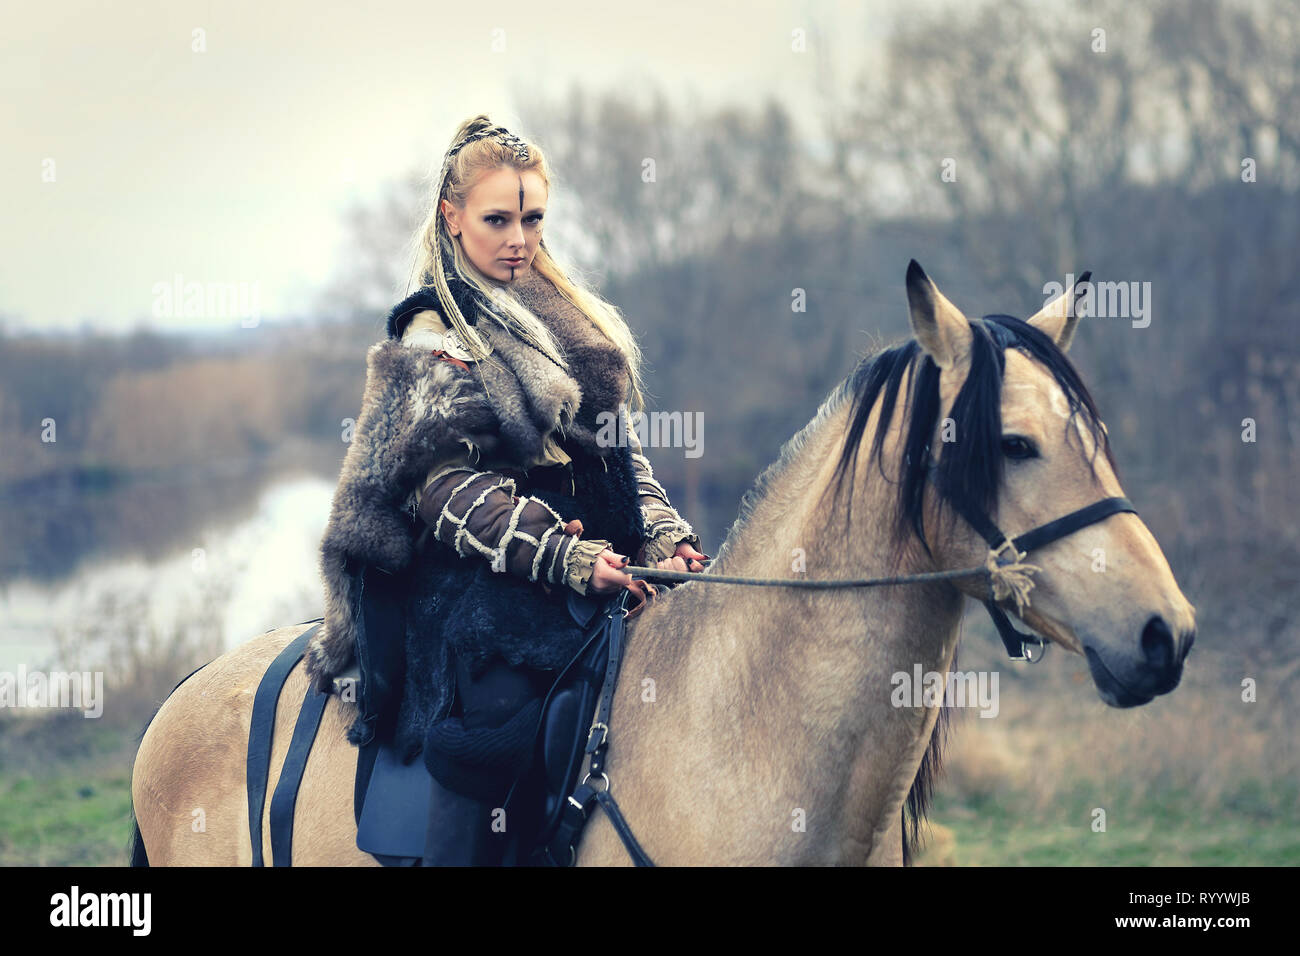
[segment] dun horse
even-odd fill
[[[710,570],[660,596],[628,624],[627,649],[612,713],[611,787],[636,838],[658,864],[900,864],[915,846],[916,826],[924,814],[940,741],[939,706],[894,706],[891,674],[921,670],[947,676],[954,658],[965,596],[985,599],[989,581],[974,577],[877,588],[752,587],[702,580],[712,574],[818,579],[925,573],[984,564],[990,547],[952,505],[963,494],[1013,536],[1121,491],[1096,406],[1064,354],[1076,327],[1073,288],[1025,322],[1000,315],[969,321],[913,262],[907,282],[913,340],[860,361],[758,479]],[[1112,513],[1027,556],[1038,569],[1031,598],[1018,616],[1040,635],[1086,658],[1100,697],[1111,706],[1136,706],[1176,687],[1194,636],[1194,615],[1155,539],[1135,513]],[[307,626],[297,624],[258,636],[205,666],[167,698],[141,741],[132,781],[138,833],[152,865],[250,865],[245,763],[253,692],[271,660]],[[356,750],[344,737],[356,706],[331,697],[303,777],[294,822],[295,865],[367,865],[376,861],[357,847],[352,803]],[[268,791],[274,788],[307,684],[299,666],[281,693]],[[605,815],[595,814],[579,846],[579,865],[627,864],[628,854]]]

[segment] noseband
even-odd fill
[[[1018,614],[1028,602],[1027,593],[1033,585],[1028,572],[1041,569],[1023,563],[1029,552],[1052,543],[1117,513],[1138,513],[1127,497],[1118,496],[1103,499],[1039,526],[1012,539],[1002,531],[986,512],[963,497],[949,499],[953,507],[990,547],[987,563],[990,572],[989,595],[982,600],[1012,661],[1038,662],[1046,652],[1047,642],[1037,635],[1017,630],[997,602],[1009,598],[1015,601]],[[1034,658],[1029,651],[1030,646],[1042,647],[1042,653]]]

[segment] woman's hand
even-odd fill
[[[700,552],[687,542],[680,542],[677,547],[673,556],[658,561],[656,567],[660,569],[687,572],[702,572],[706,566],[701,562],[711,557]]]
[[[632,575],[619,570],[628,564],[628,557],[618,555],[612,550],[607,548],[597,556],[587,588],[589,593],[607,594],[616,592],[632,582]]]
[[[632,575],[620,570],[629,563],[628,558],[617,554],[609,548],[598,554],[588,586],[588,593],[608,594],[630,585],[633,580]],[[702,572],[706,566],[702,563],[711,557],[697,550],[687,542],[680,542],[673,556],[658,561],[655,566],[660,569],[687,572]]]

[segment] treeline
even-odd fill
[[[246,335],[207,347],[182,337],[142,331],[125,338],[99,335],[76,339],[53,339],[32,335],[6,339],[0,352],[0,483],[11,488],[78,478],[89,483],[124,481],[145,473],[258,459],[289,437],[339,444],[342,427],[332,412],[344,394],[358,407],[364,378],[364,345],[345,358],[321,341],[286,335],[281,329],[274,342]]]
[[[1242,651],[1264,664],[1293,653],[1300,572],[1300,356],[1295,252],[1300,242],[1300,30],[1287,0],[1040,5],[1010,0],[965,12],[911,13],[896,26],[883,57],[814,121],[791,116],[776,102],[687,115],[659,101],[637,106],[621,93],[521,104],[528,133],[546,148],[556,174],[547,241],[629,316],[648,356],[652,408],[704,413],[704,457],[687,460],[680,449],[650,449],[657,472],[715,550],[752,479],[865,351],[907,333],[903,273],[914,257],[967,312],[1029,314],[1042,305],[1045,284],[1088,269],[1097,281],[1136,283],[1149,295],[1149,326],[1118,318],[1087,319],[1072,350],[1108,421],[1126,489],[1163,545],[1206,627],[1242,637]],[[7,342],[0,356],[0,479],[29,476],[62,463],[32,442],[43,416],[55,417],[79,460],[123,469],[260,453],[293,435],[337,446],[341,420],[358,413],[366,344],[382,337],[383,314],[404,294],[410,264],[401,255],[427,200],[415,170],[375,204],[348,212],[356,250],[314,310],[345,321],[323,330],[256,331],[256,345],[211,358],[147,338],[118,343]]]

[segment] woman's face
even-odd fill
[[[546,206],[547,192],[541,176],[534,170],[521,172],[509,167],[502,167],[482,176],[471,191],[463,209],[457,209],[449,200],[443,199],[441,205],[451,234],[458,237],[467,256],[485,276],[509,283],[528,272],[542,236],[542,221]]]

